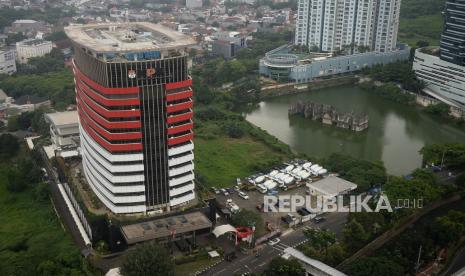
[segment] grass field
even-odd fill
[[[440,38],[443,28],[443,18],[440,10],[438,10],[438,14],[430,15],[419,16],[413,19],[401,18],[400,22],[399,31],[399,41],[405,43],[409,44],[411,46],[416,46],[417,41],[426,41],[432,46],[438,46]]]
[[[236,178],[248,176],[263,169],[279,163],[291,156],[272,148],[264,142],[253,137],[246,133],[242,138],[231,138],[222,132],[221,122],[203,122],[195,128],[196,135],[195,142],[195,163],[196,173],[200,175],[203,182],[209,186],[220,187],[230,187],[236,184]],[[253,128],[248,122],[240,122],[245,129]],[[266,136],[268,138],[275,138]],[[278,141],[277,143],[283,143]]]
[[[55,260],[59,258],[62,260],[79,260],[79,251],[72,241],[70,237],[64,232],[56,215],[50,201],[38,202],[34,199],[32,190],[12,194],[6,188],[4,175],[0,176],[0,275],[36,275],[36,269],[39,264],[46,260]]]

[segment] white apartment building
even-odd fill
[[[199,8],[201,8],[203,3],[202,4],[202,0],[186,0],[186,7],[190,9]]]
[[[40,57],[45,55],[51,52],[52,48],[52,42],[40,39],[28,39],[16,43],[17,60],[21,63],[27,63],[30,58],[35,57]]]
[[[6,74],[10,75],[16,72],[15,52],[14,50],[10,50],[2,51],[0,49],[0,75],[2,74]]]
[[[392,51],[396,48],[399,19],[400,4],[401,0],[299,0],[296,28],[295,45],[306,45],[313,51],[333,52],[352,45],[356,52],[358,46],[364,46],[371,50],[382,52]]]

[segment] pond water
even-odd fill
[[[465,131],[454,125],[446,124],[445,120],[431,116],[414,106],[409,106],[389,101],[356,86],[332,88],[278,97],[261,102],[258,107],[246,114],[246,120],[267,131],[289,145],[296,151],[315,157],[324,157],[332,153],[337,152],[368,160],[382,160],[389,173],[397,175],[406,174],[421,166],[421,156],[418,151],[426,144],[454,142],[465,142]],[[339,128],[301,117],[288,115],[289,106],[298,100],[311,101],[333,105],[339,111],[353,111],[357,113],[366,113],[369,117],[369,128],[361,132],[356,132]]]

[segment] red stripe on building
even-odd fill
[[[121,118],[121,117],[125,118],[130,117],[139,117],[140,115],[140,110],[108,110],[99,105],[95,103],[83,92],[77,87],[76,86],[76,90],[77,90],[80,97],[85,103],[95,111],[102,116],[106,118]]]
[[[134,151],[138,151],[142,150],[142,145],[141,143],[121,144],[111,144],[102,138],[93,130],[88,126],[86,122],[81,121],[81,124],[85,131],[101,146],[111,152],[119,152]]]
[[[76,65],[73,59],[73,67],[75,72],[75,76],[76,76],[81,79],[87,84],[94,89],[104,94],[135,94],[139,93],[139,87],[135,86],[136,87],[118,88],[111,88],[105,87],[95,82],[86,76],[82,73],[81,72]]]
[[[94,122],[86,113],[81,110],[79,112],[80,119],[85,121],[92,129],[108,140],[112,141],[123,140],[128,140],[141,139],[142,135],[141,132],[137,132],[117,133],[111,133],[106,130],[99,125]]]
[[[188,91],[177,92],[179,93],[174,93],[166,95],[166,101],[168,102],[172,101],[179,100],[192,97],[193,95],[193,91],[191,90],[186,90]]]
[[[172,113],[183,110],[188,109],[193,107],[193,102],[191,99],[190,101],[182,103],[170,105],[167,106],[166,109],[168,113]]]
[[[168,83],[165,85],[165,89],[168,90],[177,89],[192,86],[192,79],[188,79],[188,80],[178,82]]]
[[[82,103],[79,97],[76,98],[78,108],[82,108],[92,119],[107,129],[121,129],[136,128],[140,128],[141,126],[141,122],[139,121],[129,121],[111,122],[106,120],[93,110],[87,107],[83,101]]]
[[[167,134],[170,135],[183,132],[189,130],[191,130],[193,127],[193,122],[189,123],[178,126],[173,127],[169,127],[167,130]]]
[[[190,112],[178,115],[170,116],[168,116],[167,121],[168,124],[170,124],[183,121],[188,120],[193,118],[193,113],[191,110]]]
[[[194,133],[190,133],[179,137],[171,138],[168,139],[168,145],[171,146],[179,144],[192,140],[194,135],[192,134]]]
[[[76,85],[87,95],[97,102],[103,105],[108,106],[124,106],[135,105],[139,106],[140,102],[138,98],[118,99],[108,99],[90,89],[85,85],[83,84],[78,80],[77,79]]]

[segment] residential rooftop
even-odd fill
[[[78,116],[77,111],[67,111],[63,112],[47,113],[45,116],[51,124],[56,125],[54,126],[76,125],[78,124]]]
[[[81,25],[76,25],[65,27],[65,31],[69,38],[78,44],[92,51],[100,53],[129,52],[140,51],[181,49],[195,44],[195,41],[191,38],[173,30],[165,27],[161,25],[148,22],[128,22],[124,23],[104,23]]]

